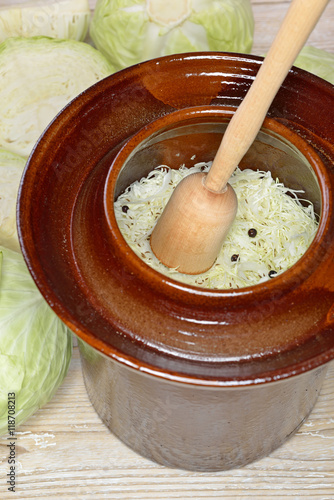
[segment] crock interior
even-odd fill
[[[200,162],[208,162],[213,160],[220,143],[228,122],[227,118],[218,118],[205,121],[192,119],[190,123],[169,124],[163,127],[140,142],[127,157],[120,169],[114,190],[114,200],[133,182],[147,176],[150,171],[161,165],[166,165],[176,170],[183,164],[190,167]],[[271,129],[280,129],[286,133],[285,128],[271,120],[267,119],[263,129],[259,133],[255,141],[239,165],[241,169],[249,168],[254,170],[271,171],[273,178],[277,178],[291,189],[305,191],[300,197],[312,201],[317,215],[321,216],[321,192],[316,174],[305,155],[288,139]],[[119,169],[119,165],[117,159],[113,168]]]
[[[209,110],[201,107],[180,110],[159,119],[140,130],[126,142],[112,163],[106,183],[105,196],[105,210],[109,226],[112,230],[117,224],[114,212],[113,202],[132,183],[148,175],[153,169],[163,165],[177,170],[182,164],[189,168],[201,162],[209,162],[213,160],[231,116],[231,110],[214,107]],[[320,219],[322,203],[321,191],[318,180],[319,171],[316,167],[316,154],[300,137],[275,120],[267,118],[255,141],[240,163],[239,168],[266,171],[270,171],[274,179],[279,179],[285,186],[297,191],[301,202],[306,206],[309,201],[313,204],[316,216]],[[174,279],[178,281],[178,276],[174,274]]]

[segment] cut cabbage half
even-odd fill
[[[10,37],[18,37],[46,36],[57,38],[84,40],[88,30],[91,13],[88,0],[13,0],[6,2],[6,5],[0,6],[0,42]]]
[[[9,38],[0,45],[0,147],[24,157],[29,155],[35,143],[47,125],[63,107],[82,91],[103,78],[111,74],[114,70],[112,66],[99,51],[86,43],[72,40],[61,40],[44,37],[34,37],[32,38]]]
[[[16,226],[16,206],[17,194],[20,181],[25,164],[25,159],[18,155],[12,153],[3,149],[0,149],[0,244],[15,251],[20,251]]]

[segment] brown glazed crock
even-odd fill
[[[242,466],[271,452],[295,432],[311,411],[321,387],[327,364],[334,356],[333,309],[334,283],[334,216],[333,212],[334,162],[334,87],[322,80],[295,67],[290,71],[270,109],[262,130],[241,164],[241,168],[269,169],[291,188],[303,188],[320,216],[319,229],[308,251],[290,270],[264,283],[243,289],[223,291],[199,289],[167,278],[150,268],[130,250],[119,231],[113,212],[113,199],[131,182],[145,175],[154,167],[164,163],[174,168],[185,162],[189,166],[199,161],[212,159],[228,121],[252,82],[262,61],[260,57],[218,53],[196,53],[170,56],[133,66],[103,80],[74,99],[53,121],[39,140],[27,164],[20,188],[18,204],[18,231],[24,257],[35,281],[48,303],[79,338],[84,379],[92,404],[104,422],[122,441],[141,454],[164,465],[201,471],[217,471]]]

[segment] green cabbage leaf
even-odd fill
[[[0,244],[15,251],[19,252],[20,250],[16,226],[16,205],[18,189],[26,161],[24,158],[8,151],[0,148]]]
[[[12,251],[0,246],[0,408],[0,435],[6,434],[8,430],[8,393],[15,393],[15,424],[16,428],[50,400],[66,375],[72,355],[72,334],[64,324],[50,308],[38,290],[32,279],[21,254]]]
[[[0,7],[0,42],[10,37],[18,37],[47,36],[55,38],[59,38],[79,40],[84,40],[88,31],[91,13],[88,0],[13,0]]]
[[[118,70],[142,61],[165,55],[184,52],[205,51],[209,50],[216,51],[250,52],[252,47],[254,28],[253,14],[250,0],[98,0],[94,12],[90,27],[90,35],[95,45],[111,62]]]
[[[6,39],[0,46],[0,147],[27,158],[39,136],[59,111],[77,95],[98,81],[114,72],[114,68],[100,52],[87,43],[73,40],[63,40],[44,37],[36,37],[28,38],[18,37]]]
[[[319,77],[333,84],[334,84],[334,54],[324,50],[311,46],[305,46],[301,51],[294,64],[296,66],[309,72],[314,74]]]

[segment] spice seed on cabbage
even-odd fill
[[[243,170],[236,169],[229,182],[236,192],[238,199],[238,213],[214,266],[207,272],[197,275],[188,275],[179,273],[174,269],[169,269],[156,259],[150,248],[149,238],[156,222],[163,210],[173,190],[184,176],[201,171],[208,171],[211,163],[200,163],[188,169],[183,164],[178,171],[165,166],[160,166],[152,171],[148,176],[133,183],[118,198],[114,204],[115,215],[119,228],[125,239],[134,252],[150,266],[173,279],[195,286],[216,289],[235,289],[258,284],[277,277],[281,273],[287,270],[302,257],[314,238],[318,225],[317,218],[312,203],[302,198],[304,192],[290,189],[277,180],[272,178],[271,172],[247,169]]]
[[[252,50],[254,27],[254,19],[250,0],[97,0],[90,28],[90,35],[95,45],[111,62],[117,70],[156,57],[178,53],[201,51],[220,51],[248,53]]]
[[[75,97],[80,93],[101,79],[113,73],[114,69],[101,53],[87,43],[71,40],[63,40],[44,37],[21,38],[7,38],[0,46],[0,147],[24,157],[28,156],[40,135],[59,111]]]

